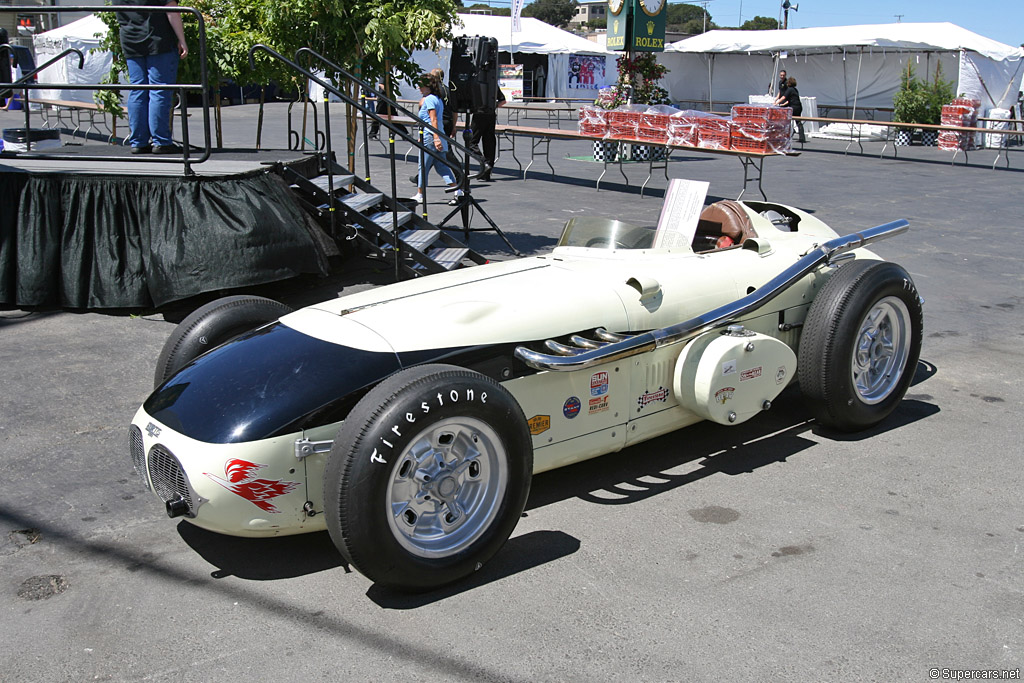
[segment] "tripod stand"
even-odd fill
[[[467,243],[471,232],[478,232],[492,230],[504,241],[516,256],[522,256],[521,252],[516,249],[494,221],[490,217],[476,199],[472,196],[469,182],[470,174],[470,157],[468,152],[464,153],[463,166],[464,172],[461,185],[462,195],[456,197],[456,202],[451,212],[438,223],[438,228],[449,230],[455,230],[459,228],[445,227],[445,224],[457,214],[461,212],[462,222],[462,229]],[[470,228],[470,207],[474,208],[489,224],[490,228]],[[463,139],[468,145],[472,132],[468,128],[463,131]]]

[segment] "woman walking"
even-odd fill
[[[440,97],[440,84],[437,78],[430,74],[425,74],[417,81],[421,95],[418,118],[439,130],[443,130],[444,105]],[[448,165],[428,154],[422,153],[418,177],[418,192],[412,199],[419,204],[424,201],[424,192],[431,167],[435,168],[450,190],[455,190],[455,198],[449,201],[450,206],[457,204],[457,200],[463,193],[457,186],[452,171]],[[422,134],[422,141],[425,146],[433,148],[444,157],[448,150],[448,142],[425,127]]]

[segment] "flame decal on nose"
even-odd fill
[[[280,511],[270,500],[289,493],[299,486],[298,482],[262,479],[256,477],[256,473],[267,466],[239,459],[232,459],[226,463],[224,472],[226,479],[212,473],[203,473],[209,478],[235,494],[248,500],[261,509],[269,513],[279,513]]]

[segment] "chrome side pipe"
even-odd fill
[[[571,355],[553,355],[540,353],[522,346],[516,347],[515,356],[534,369],[560,371],[579,370],[645,353],[662,347],[687,341],[710,330],[727,325],[767,304],[801,279],[823,265],[831,262],[842,253],[879,241],[902,234],[909,229],[909,222],[902,219],[837,238],[813,247],[792,265],[749,295],[678,324],[636,335],[594,349],[576,352]],[[546,344],[548,348],[563,346],[549,340]]]

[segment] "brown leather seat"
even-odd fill
[[[740,203],[732,200],[722,200],[704,208],[699,218],[696,234],[710,237],[725,236],[730,238],[733,244],[742,244],[747,238],[757,238],[752,222]]]

